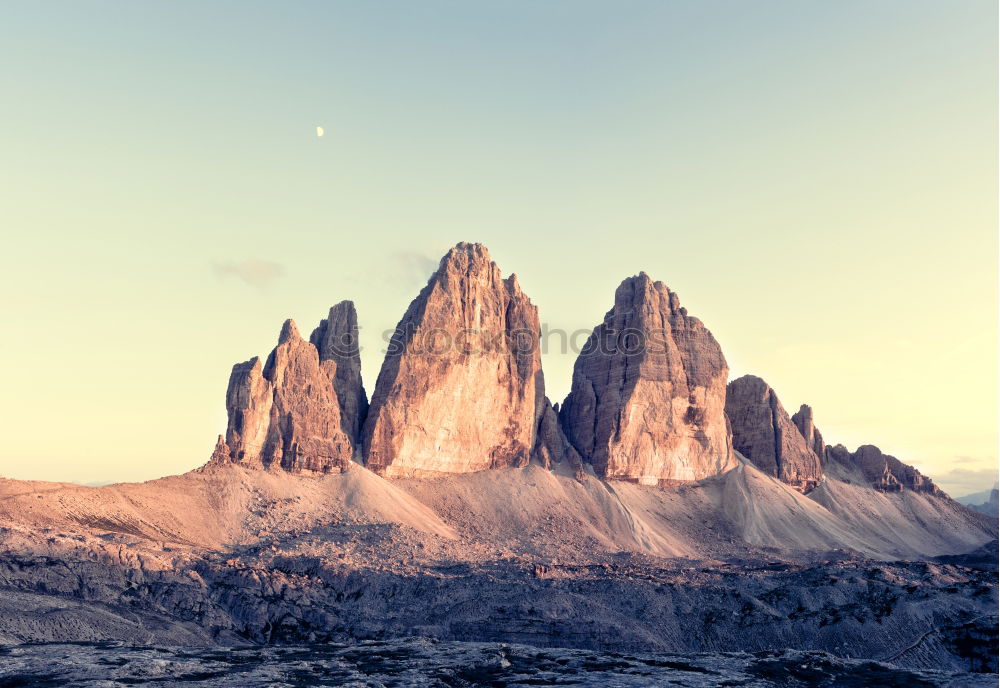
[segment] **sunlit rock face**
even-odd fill
[[[357,439],[351,433],[351,424],[342,422],[342,409],[356,413],[362,413],[364,395],[359,373],[355,376],[352,371],[361,369],[357,349],[352,353],[329,357],[322,361],[319,348],[301,337],[293,321],[287,320],[282,328],[278,344],[263,365],[258,357],[234,366],[229,382],[226,403],[229,420],[224,443],[220,442],[213,454],[213,461],[226,461],[266,468],[280,468],[291,471],[339,472],[349,467]],[[356,341],[356,318],[353,314],[353,305],[340,304],[331,311],[343,316]],[[344,375],[337,375],[340,365],[347,369]]]
[[[705,326],[680,306],[678,296],[643,273],[622,282],[615,294],[614,306],[592,333],[575,364],[572,389],[560,411],[561,424],[570,442],[600,477],[654,484],[664,481],[691,481],[721,473],[736,465],[724,411],[728,366],[717,342]]]
[[[758,376],[746,375],[728,384],[726,399],[726,413],[731,423],[734,448],[767,474],[777,478],[803,492],[807,492],[819,484],[823,473],[819,456],[814,452],[797,426],[788,415],[772,388]]]
[[[386,476],[417,475],[426,472],[460,473],[528,464],[545,401],[539,347],[539,322],[536,308],[522,291],[514,274],[505,279],[483,245],[460,243],[447,253],[423,290],[412,302],[397,327],[377,380],[363,434],[364,453],[367,467]]]

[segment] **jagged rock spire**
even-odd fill
[[[791,419],[805,440],[807,444],[820,459],[822,461],[826,451],[826,446],[822,435],[815,425],[813,411],[811,407],[803,403],[798,412],[792,415]]]
[[[328,349],[326,358],[321,360],[320,347],[302,339],[293,320],[286,320],[281,329],[277,345],[263,365],[257,356],[233,367],[227,392],[226,403],[229,419],[225,441],[218,444],[212,456],[212,462],[230,461],[250,466],[326,472],[347,470],[356,445],[357,414],[363,413],[364,392],[361,387],[359,355],[357,351],[338,353]],[[345,302],[330,310],[335,330],[357,340],[356,316],[352,304]],[[327,319],[316,331],[329,334],[330,327]],[[344,412],[356,414],[345,423],[342,418]],[[318,336],[324,345],[329,337]]]
[[[842,445],[827,446],[815,422],[812,408],[804,403],[792,417],[792,421],[805,441],[818,456],[824,469],[833,471],[839,477],[858,481],[880,491],[895,492],[905,489],[941,496],[943,493],[932,481],[915,468],[904,463],[893,456],[885,454],[875,445],[862,445],[853,453]]]
[[[366,466],[385,475],[411,475],[423,472],[463,472],[527,464],[535,444],[535,435],[544,407],[544,388],[538,343],[540,327],[536,308],[522,291],[514,274],[505,280],[483,245],[461,242],[447,253],[423,290],[412,302],[395,330],[373,393],[363,435]]]
[[[566,462],[580,479],[584,472],[583,462],[579,454],[569,441],[559,423],[557,407],[552,405],[546,396],[543,403],[544,405],[537,429],[533,458],[545,468],[552,468],[554,464]]]
[[[318,349],[320,362],[331,361],[336,365],[333,383],[341,413],[341,427],[347,435],[359,444],[360,434],[368,409],[368,399],[362,382],[357,313],[352,301],[342,301],[331,308],[327,319],[322,320],[310,337],[310,342]]]

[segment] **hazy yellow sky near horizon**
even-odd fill
[[[205,461],[225,423],[224,394],[231,364],[269,351],[286,316],[307,333],[339,299],[355,300],[362,325],[364,379],[370,394],[381,361],[382,333],[396,323],[446,248],[461,240],[486,243],[504,273],[516,272],[549,329],[588,330],[601,320],[621,279],[643,270],[668,284],[721,341],[734,377],[751,371],[771,383],[790,412],[809,402],[828,442],[876,444],[928,473],[955,495],[989,488],[995,476],[997,438],[997,6],[987,1],[779,2],[427,2],[416,3],[29,3],[8,7],[0,31],[0,126],[2,351],[6,367],[0,476],[77,481],[139,480],[190,469]],[[542,358],[550,396],[558,400],[568,391],[574,355],[549,349]]]

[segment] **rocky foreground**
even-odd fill
[[[10,481],[0,482],[0,641],[8,644],[112,640],[156,646],[315,645],[419,636],[443,641],[492,642],[622,653],[767,652],[786,648],[882,662],[909,669],[996,672],[997,587],[995,557],[995,522],[931,494],[887,493],[830,480],[806,496],[746,463],[723,476],[667,489],[564,475],[535,466],[431,479],[387,480],[358,466],[345,473],[312,476],[220,466],[144,484],[91,488]]]
[[[497,643],[469,643],[411,639],[303,646],[212,648],[138,647],[107,643],[83,644],[50,644],[0,649],[0,685],[53,687],[173,686],[179,682],[235,688],[310,686],[403,686],[443,688],[486,686],[511,688],[546,685],[634,688],[670,685],[682,688],[712,688],[721,687],[766,688],[878,686],[882,688],[971,688],[996,686],[996,676],[959,674],[949,671],[904,669],[878,662],[842,659],[825,653],[787,650],[774,652],[669,654],[609,653]]]

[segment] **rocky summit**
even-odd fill
[[[366,466],[385,476],[418,475],[423,472],[458,473],[528,464],[535,446],[536,434],[545,406],[539,343],[538,311],[521,289],[514,274],[505,279],[483,245],[461,242],[447,253],[423,290],[412,302],[394,332],[375,387],[363,435]]]
[[[233,367],[226,397],[228,424],[225,440],[220,439],[213,456],[214,461],[230,461],[257,467],[326,472],[346,470],[354,454],[356,437],[351,431],[357,424],[357,416],[364,408],[364,391],[361,386],[359,357],[356,346],[353,353],[334,352],[328,337],[314,333],[313,337],[321,347],[302,339],[293,320],[283,324],[278,343],[264,364],[256,357]],[[329,335],[335,312],[339,317],[335,326],[356,342],[357,328],[353,304],[345,303],[331,309],[331,320],[323,321],[317,332]]]
[[[737,466],[737,452],[767,474],[805,493],[821,482],[825,470],[884,492],[904,489],[939,494],[938,488],[917,470],[867,444],[853,453],[840,445],[827,447],[807,404],[790,418],[772,388],[759,378],[746,375],[726,385],[728,368],[720,347],[708,329],[681,306],[677,295],[644,273],[624,280],[616,291],[614,305],[588,339],[574,366],[572,389],[561,408],[546,397],[539,348],[540,325],[537,311],[512,274],[505,279],[483,245],[462,242],[452,248],[398,323],[382,366],[370,405],[362,382],[356,307],[348,300],[334,305],[305,342],[291,319],[283,325],[278,344],[263,363],[257,356],[233,367],[226,398],[228,426],[212,454],[212,462],[233,462],[250,467],[323,472],[346,470],[354,457],[376,473],[389,477],[471,472],[537,463],[546,469],[562,465],[579,478],[589,470],[600,478],[652,484],[701,480]]]
[[[575,364],[571,391],[560,410],[560,419],[569,441],[600,477],[654,484],[664,481],[693,481],[720,473],[736,465],[724,411],[728,367],[720,347],[707,328],[680,306],[678,295],[643,273],[623,281],[616,291],[614,305],[590,336]]]
[[[823,476],[821,459],[811,448],[817,433],[813,433],[813,439],[810,443],[784,409],[773,389],[759,377],[747,375],[728,383],[725,408],[731,424],[735,449],[766,473],[805,493],[818,485]],[[805,416],[799,419],[806,426]]]

